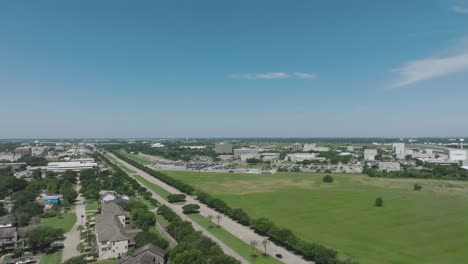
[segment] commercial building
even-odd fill
[[[291,150],[295,152],[300,151],[304,148],[303,147],[302,145],[298,143],[294,143],[291,147]]]
[[[395,171],[400,171],[400,163],[396,162],[379,162],[378,165],[379,170],[382,171],[392,172]]]
[[[239,158],[242,156],[240,155],[251,154],[257,154],[259,153],[259,149],[257,148],[242,148],[240,149],[234,149],[234,158]]]
[[[15,149],[15,154],[20,156],[31,155],[32,155],[32,148],[30,147],[19,147]]]
[[[325,160],[325,158],[320,157],[316,157],[316,154],[314,153],[296,153],[292,154],[288,154],[286,157],[287,160],[290,160],[294,162],[300,162],[306,160]]]
[[[97,168],[97,163],[93,162],[69,161],[71,162],[52,162],[48,163],[47,168],[47,170],[51,171],[62,172],[69,170],[74,171],[78,171],[82,170],[89,169]]]
[[[450,162],[451,161],[463,161],[467,160],[467,151],[462,149],[450,149],[448,154]]]
[[[246,161],[248,159],[259,159],[261,158],[260,154],[252,154],[248,153],[250,154],[244,154],[240,155],[240,159],[243,161]]]
[[[260,154],[262,160],[264,161],[268,161],[273,163],[279,161],[280,157],[280,153],[267,153],[265,152]]]
[[[233,145],[231,143],[227,143],[224,142],[220,143],[215,144],[215,152],[218,154],[232,154],[233,150]]]
[[[364,160],[369,161],[374,161],[377,154],[378,153],[376,149],[365,149],[364,152]]]
[[[96,240],[98,249],[99,259],[117,259],[126,256],[128,250],[131,245],[130,240],[125,228],[129,223],[129,217],[128,213],[122,210],[118,205],[111,203],[107,204],[102,204],[101,210],[101,214],[97,215],[95,221]]]
[[[316,148],[316,144],[304,144],[303,147],[302,151],[306,152],[314,150]]]
[[[393,153],[398,155],[399,154],[403,154],[404,156],[405,152],[405,143],[393,143],[392,145],[392,149]]]

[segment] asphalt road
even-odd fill
[[[257,234],[250,228],[242,225],[231,219],[227,215],[222,215],[222,218],[220,222],[220,226],[249,245],[251,241],[257,241],[259,245],[257,247],[260,252],[264,251],[264,247],[260,242],[267,238]],[[314,263],[304,260],[302,257],[291,252],[282,247],[278,246],[271,242],[267,246],[267,253],[273,257],[277,254],[281,254],[283,257],[280,261],[290,264],[299,264]],[[235,257],[240,260],[239,255],[223,243],[190,219],[182,211],[182,205],[175,205],[167,202],[158,195],[154,193],[157,200],[167,205],[179,215],[185,219],[188,219],[195,226],[203,231],[208,236],[218,243],[223,249],[225,253]],[[175,194],[181,193],[180,191],[139,169],[120,159],[111,153],[107,153],[129,168],[152,183],[156,184],[165,189],[169,192]],[[200,214],[206,217],[210,215],[215,216],[220,214],[216,211],[208,207],[191,196],[187,196],[187,203],[194,204],[198,204],[200,207]],[[242,263],[250,263],[241,257],[243,259]]]

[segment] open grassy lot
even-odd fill
[[[61,228],[66,232],[68,232],[74,225],[77,219],[75,212],[70,212],[62,215],[62,218],[56,217],[46,218],[42,218],[40,223],[46,226],[57,228]]]
[[[269,256],[264,256],[261,251],[255,250],[256,257],[252,256],[254,252],[252,247],[241,240],[227,231],[221,228],[215,224],[211,222],[203,216],[199,214],[189,214],[188,216],[193,220],[203,227],[238,253],[247,260],[249,260],[253,264],[279,264],[283,263],[273,257]],[[257,242],[260,243],[260,241]]]
[[[244,208],[253,218],[268,217],[280,226],[290,228],[300,237],[308,241],[321,243],[337,250],[342,254],[362,263],[464,263],[468,257],[466,246],[468,242],[468,182],[409,179],[395,179],[373,178],[362,175],[331,174],[335,180],[332,184],[323,183],[322,179],[325,174],[315,173],[280,173],[272,175],[237,174],[167,171],[170,176],[182,180],[225,200],[233,207]],[[374,207],[374,202],[377,197],[382,197],[385,205],[381,208]],[[414,182],[424,186],[422,191],[413,191]]]
[[[61,264],[62,250],[49,254],[45,254],[41,255],[40,260],[40,264]]]
[[[99,209],[100,208],[100,204],[96,201],[92,201],[92,203],[90,204],[86,204],[85,209],[87,211],[95,211]]]

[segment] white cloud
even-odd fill
[[[294,75],[296,78],[301,79],[313,79],[317,77],[317,75],[313,73],[297,72],[295,72]]]
[[[452,9],[454,12],[464,14],[468,14],[468,7],[458,6],[453,6]]]
[[[250,80],[261,79],[269,80],[276,79],[284,79],[288,78],[305,79],[310,79],[315,78],[318,76],[317,75],[313,73],[297,72],[293,73],[281,72],[268,72],[264,73],[249,73],[233,74],[229,75],[230,78],[241,79],[252,79]]]
[[[436,78],[464,71],[468,71],[468,50],[463,50],[449,56],[428,58],[406,62],[403,66],[394,70],[399,75],[398,80],[391,85],[392,88],[407,86],[418,82],[425,81]]]

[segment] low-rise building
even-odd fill
[[[98,167],[97,163],[93,162],[72,161],[68,161],[68,162],[49,162],[46,169],[49,171],[63,172],[68,170],[75,171],[79,171],[89,169],[93,169]]]
[[[240,149],[234,149],[234,158],[239,158],[242,156],[240,155],[251,154],[257,154],[259,153],[259,149],[257,148],[242,148]]]
[[[28,146],[24,147],[19,147],[15,149],[15,154],[21,156],[32,155],[32,148]]]
[[[302,151],[306,152],[314,150],[316,148],[316,144],[304,144],[303,147]]]
[[[398,162],[379,162],[378,165],[379,170],[382,171],[392,172],[395,171],[400,171],[400,163]]]
[[[317,157],[315,153],[295,153],[293,154],[287,154],[286,159],[286,160],[290,160],[294,162],[300,162],[306,160],[326,160],[326,158],[321,157]]]
[[[102,204],[101,210],[101,214],[96,215],[95,224],[96,237],[99,259],[117,259],[126,256],[129,248],[132,244],[125,228],[129,223],[129,214],[121,209],[119,206],[113,203]]]
[[[279,161],[280,157],[280,153],[269,153],[265,152],[260,154],[262,160],[264,161],[268,161],[273,163]]]
[[[249,159],[259,159],[261,158],[260,154],[242,154],[241,156],[240,154],[240,159],[243,161],[245,161]]]
[[[462,149],[450,149],[448,152],[449,160],[452,161],[463,161],[467,160],[467,151]]]
[[[376,154],[377,156],[377,150],[375,149],[365,149],[364,152],[364,160],[369,161],[374,161],[375,159]]]

